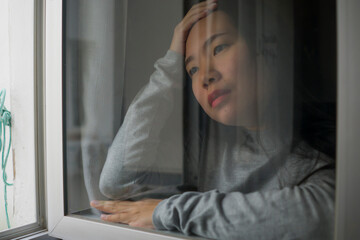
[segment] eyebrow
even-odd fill
[[[221,32],[223,33],[218,33],[213,35],[205,41],[203,45],[203,49],[205,49],[217,38],[223,35],[230,34],[227,32]],[[185,68],[189,62],[190,63],[193,59],[194,61],[194,56],[189,56],[185,61]]]
[[[194,58],[193,56],[189,56],[185,61],[185,67],[186,67],[188,63],[192,61]]]
[[[203,45],[203,49],[205,49],[217,38],[223,35],[230,34],[226,32],[222,32],[224,33],[220,33],[212,35],[209,39],[207,39]]]

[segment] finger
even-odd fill
[[[98,209],[99,208],[103,205],[102,201],[95,200],[91,200],[93,201],[90,201],[90,206]]]
[[[207,11],[203,10],[205,11],[195,14],[194,14],[190,16],[181,23],[182,25],[183,30],[186,31],[193,25],[198,21],[203,18],[207,16]]]
[[[215,3],[205,7],[198,10],[200,11],[191,13],[190,14],[185,16],[182,22],[184,29],[185,29],[190,26],[190,27],[196,22],[201,19],[205,17],[218,7],[216,3]]]
[[[101,203],[97,203],[91,202],[90,205],[95,208],[101,211],[109,213],[113,213],[117,211],[117,210],[114,204],[112,203],[103,202]]]
[[[193,10],[195,10],[202,7],[206,6],[215,2],[217,2],[217,0],[206,0],[208,1],[204,1],[194,5],[190,8],[189,12]]]
[[[105,221],[112,222],[122,222],[122,218],[120,213],[116,213],[118,214],[101,214],[101,219]]]
[[[117,205],[128,206],[134,204],[134,202],[132,201],[104,201],[94,200],[90,202],[90,205],[94,207],[97,207],[105,205],[109,206],[110,205]]]
[[[101,211],[109,213],[122,212],[126,211],[131,205],[129,203],[131,202],[127,202],[109,201],[91,201],[90,205]]]
[[[207,10],[205,11],[204,11],[199,14],[195,14],[188,18],[187,20],[183,22],[183,26],[184,32],[185,32],[190,29],[193,25],[201,19],[206,17],[209,13]]]
[[[215,9],[216,9],[217,5],[218,6],[216,2],[214,2],[209,4],[208,4],[198,8],[190,10],[184,17],[183,20],[185,20],[185,21],[190,18],[194,15],[198,14],[202,14],[204,12],[210,12]]]
[[[208,1],[205,1],[195,5],[187,12],[190,13],[199,12],[199,10],[210,6],[216,4],[217,4],[217,0],[212,0]]]
[[[118,213],[114,214],[103,214],[101,215],[101,219],[105,221],[112,222],[126,223],[127,224],[132,221],[132,219],[131,215],[124,213]]]

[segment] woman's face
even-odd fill
[[[244,126],[250,128],[255,127],[256,123],[256,87],[254,65],[249,55],[249,49],[244,39],[240,37],[237,31],[226,14],[220,11],[217,11],[202,19],[195,24],[189,33],[186,44],[185,61],[186,69],[192,79],[192,86],[195,97],[207,114],[213,119],[221,123],[228,125]]]

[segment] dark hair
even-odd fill
[[[324,64],[320,61],[330,62],[333,67],[336,60],[336,55],[328,59],[319,58],[318,49],[320,46],[313,43],[319,43],[321,36],[311,34],[311,39],[304,38],[314,29],[319,27],[316,23],[320,23],[319,19],[317,22],[307,16],[306,14],[315,15],[316,11],[308,13],[295,14],[294,19],[295,47],[294,51],[295,65],[294,100],[293,149],[297,148],[301,142],[305,142],[313,148],[327,155],[334,160],[336,155],[335,148],[336,140],[335,129],[336,103],[335,94],[330,94],[325,101],[316,93],[323,84],[330,84],[331,92],[336,88],[334,79],[323,79],[319,65]],[[207,115],[198,104],[191,90],[191,78],[187,75],[186,87],[184,94],[186,94],[184,108],[184,118],[185,134],[185,141],[187,145],[200,144],[201,148],[204,148],[210,124],[218,124]],[[256,26],[255,1],[249,0],[218,0],[218,10],[224,11],[230,18],[239,31],[239,34],[246,40],[251,52],[256,56]],[[185,15],[192,5],[202,1],[191,0],[184,3]],[[335,39],[335,33],[331,28],[329,31],[322,33]],[[318,55],[309,57],[307,52],[314,52]],[[334,13],[329,13],[330,17],[334,17]],[[309,24],[303,24],[305,18]],[[294,8],[298,7],[298,4],[294,4]],[[192,121],[196,117],[198,121]],[[190,109],[197,109],[195,112]],[[335,73],[331,76],[335,78]],[[194,137],[195,132],[198,137]],[[196,131],[200,127],[200,131]],[[301,11],[306,11],[305,8]]]
[[[330,1],[325,8],[316,0],[313,4],[309,5],[301,1],[294,1],[294,89],[294,135],[297,139],[306,141],[312,147],[327,155],[333,160],[335,160],[336,152],[336,50],[336,6],[335,1]]]
[[[256,9],[255,2],[257,1],[249,0],[220,0],[217,2],[218,6],[215,11],[222,11],[226,13],[229,17],[233,25],[235,26],[242,38],[244,38],[252,54],[251,55],[255,55],[256,44],[256,28],[254,27],[256,23],[255,14]],[[184,0],[184,15],[190,10],[192,6],[196,4],[205,1],[203,0]]]

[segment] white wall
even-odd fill
[[[9,160],[7,169],[9,182],[14,182],[14,187],[8,187],[8,207],[11,220],[11,226],[15,227],[34,222],[36,221],[35,176],[34,111],[34,4],[34,0],[2,0],[0,3],[0,88],[6,88],[7,92],[5,104],[7,108],[11,110],[12,116],[12,155]],[[5,219],[3,193],[3,184],[1,179],[0,184],[0,231],[7,228]]]
[[[10,101],[11,97],[10,84],[10,65],[9,61],[10,57],[9,29],[9,11],[8,13],[9,6],[8,1],[2,1],[0,4],[0,89],[6,89],[7,93],[5,101],[5,105],[7,109],[11,111],[11,106]],[[4,184],[1,177],[0,180],[0,230],[3,230],[7,228],[5,212],[4,199]],[[13,188],[8,186],[8,206],[9,214],[12,218],[13,200]],[[12,182],[13,177],[12,150],[9,157],[7,170],[9,182]],[[0,169],[0,171],[2,177],[2,173]]]

